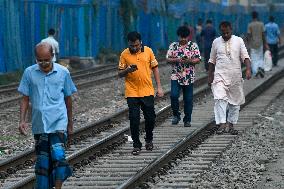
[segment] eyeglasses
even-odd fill
[[[51,62],[51,60],[50,59],[46,59],[44,60],[36,60],[38,64],[47,64]]]

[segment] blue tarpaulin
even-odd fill
[[[34,63],[34,48],[37,43],[47,36],[47,32],[49,28],[54,28],[57,33],[56,37],[60,46],[60,57],[73,56],[97,56],[101,49],[112,49],[113,51],[120,52],[126,47],[125,40],[125,24],[123,20],[124,13],[121,4],[122,0],[0,0],[0,73],[23,69]],[[185,0],[178,3],[170,4],[165,0],[130,0],[125,2],[133,4],[131,11],[136,13],[129,16],[129,21],[128,26],[129,30],[138,30],[142,35],[143,43],[151,47],[156,52],[160,49],[167,49],[170,42],[177,39],[176,32],[177,27],[186,22],[193,26],[197,25],[197,21],[200,17],[204,22],[208,19],[212,19],[216,28],[222,19],[232,21],[235,34],[240,34],[246,32],[248,23],[251,20],[250,13],[253,9],[259,11],[261,20],[267,23],[269,14],[270,8],[266,6],[255,6],[248,9],[239,5],[229,6],[223,6],[219,4],[197,1],[191,1]],[[273,14],[276,18],[276,22],[282,27],[283,26],[284,6],[278,6],[273,8]]]

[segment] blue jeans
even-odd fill
[[[180,92],[181,88],[183,92],[184,108],[184,112],[185,116],[183,119],[184,122],[191,122],[191,117],[193,105],[193,84],[187,85],[180,85],[177,80],[171,80],[171,106],[173,114],[173,116],[174,116],[180,117],[179,104],[179,100]]]

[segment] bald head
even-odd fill
[[[52,47],[49,43],[43,42],[41,42],[37,44],[35,48],[35,55],[38,56],[40,54],[51,54],[49,55],[53,56],[53,51]]]
[[[47,43],[43,42],[37,44],[35,48],[35,52],[37,63],[41,69],[43,71],[47,73],[52,69],[52,64],[51,64],[53,56],[53,50],[51,45]]]

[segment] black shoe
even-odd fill
[[[153,145],[152,141],[150,142],[146,142],[145,145],[146,150],[151,151],[153,150]]]
[[[191,123],[189,122],[184,122],[184,127],[191,127]]]
[[[135,155],[139,155],[141,151],[141,148],[133,148],[132,154]]]
[[[172,124],[175,125],[177,125],[181,119],[179,118],[181,117],[174,116],[172,120]]]

